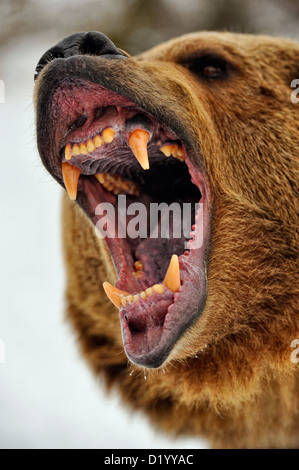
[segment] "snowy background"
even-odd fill
[[[0,78],[5,84],[5,103],[0,96],[1,172],[0,290],[0,449],[23,448],[102,448],[106,449],[129,448],[206,448],[206,442],[198,439],[185,439],[171,440],[153,430],[143,416],[127,412],[116,395],[107,397],[79,355],[73,334],[63,318],[63,300],[64,278],[60,241],[60,189],[41,165],[36,148],[33,102],[33,76],[36,63],[45,51],[66,35],[76,31],[100,29],[114,39],[119,47],[128,48],[129,52],[137,52],[136,43],[140,48],[140,38],[144,38],[143,49],[177,34],[197,29],[226,28],[252,32],[274,33],[296,37],[298,21],[298,3],[286,0],[283,8],[280,2],[226,2],[226,10],[220,0],[215,1],[217,8],[211,9],[212,2],[187,0],[183,2],[159,1],[147,2],[143,1],[89,0],[83,6],[77,1],[0,0]],[[156,16],[150,17],[146,7],[156,5]],[[168,17],[160,15],[162,6]],[[180,5],[184,5],[184,12],[179,12]],[[195,22],[195,12],[201,13]],[[106,22],[110,13],[113,20]],[[124,28],[124,17],[129,23]],[[135,6],[144,6],[144,11]]]

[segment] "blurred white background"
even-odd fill
[[[63,300],[64,278],[60,241],[60,189],[43,168],[36,151],[33,100],[33,76],[36,63],[45,51],[65,36],[77,31],[98,29],[109,35],[119,46],[134,52],[152,45],[173,36],[196,29],[225,28],[244,31],[270,33],[296,37],[298,21],[298,2],[286,0],[283,7],[279,1],[257,2],[219,1],[212,2],[187,0],[183,3],[167,0],[151,1],[89,0],[85,2],[71,1],[1,0],[0,11],[0,78],[5,83],[5,103],[0,102],[1,164],[1,213],[0,250],[1,273],[0,320],[0,342],[5,348],[5,358],[0,356],[0,449],[16,448],[103,448],[107,449],[128,448],[202,448],[208,446],[202,439],[185,439],[171,440],[153,430],[142,415],[130,413],[123,408],[117,394],[107,397],[80,357],[73,335],[63,316]]]

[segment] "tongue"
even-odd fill
[[[162,224],[161,219],[152,232],[150,237],[140,242],[137,247],[135,253],[135,258],[140,260],[143,264],[146,277],[149,286],[154,284],[163,280],[168,267],[170,258],[174,253],[178,256],[185,251],[185,237],[174,237],[177,233],[171,217],[170,215],[169,226],[169,234],[162,233]],[[177,224],[182,222],[174,220]]]
[[[144,332],[150,329],[158,328],[163,325],[166,313],[168,308],[173,302],[173,292],[166,288],[163,294],[154,294],[146,299],[146,301],[135,302],[128,304],[125,309],[128,323],[132,332]]]

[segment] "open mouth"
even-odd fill
[[[52,174],[66,189],[71,199],[76,200],[97,228],[98,235],[104,238],[108,246],[118,278],[115,286],[105,281],[104,288],[109,298],[119,310],[122,335],[127,356],[132,362],[146,367],[155,368],[161,366],[182,336],[194,323],[202,312],[206,301],[206,262],[209,245],[210,221],[207,185],[203,170],[195,166],[195,156],[186,143],[170,128],[158,118],[127,98],[91,81],[69,79],[60,82],[52,95],[50,109],[53,122],[53,143],[47,155],[47,167]],[[41,155],[45,155],[45,144],[39,144]]]

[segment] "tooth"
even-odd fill
[[[78,182],[81,172],[81,170],[77,167],[66,162],[62,164],[62,173],[65,186],[69,196],[71,200],[76,200],[77,194],[77,190]]]
[[[80,148],[78,144],[75,144],[73,147],[72,151],[73,155],[80,155]]]
[[[173,156],[181,161],[184,161],[185,159],[183,148],[178,145],[176,145],[172,152]]]
[[[106,174],[100,173],[99,174],[95,174],[96,179],[102,184],[104,184],[106,180],[105,175]]]
[[[153,289],[155,293],[159,294],[163,294],[164,292],[164,288],[163,284],[157,284],[152,287],[152,289]]]
[[[147,296],[145,292],[143,291],[141,292],[140,293],[140,297],[144,300],[145,300]]]
[[[81,143],[80,146],[80,153],[83,154],[87,154],[88,152],[87,148],[85,144],[86,143]]]
[[[150,134],[146,131],[142,129],[136,129],[130,133],[130,137],[129,135],[128,143],[134,155],[140,164],[143,169],[145,170],[149,169],[149,161],[147,149],[147,145],[150,139]]]
[[[153,294],[153,290],[151,286],[149,289],[148,287],[145,291],[146,295],[151,296]]]
[[[133,296],[133,300],[136,304],[139,300],[139,295],[137,294]]]
[[[71,144],[67,144],[66,148],[65,149],[65,158],[66,160],[70,160],[72,156],[73,153]]]
[[[101,147],[104,143],[103,139],[98,135],[96,135],[94,139],[94,144],[96,148]]]
[[[143,269],[143,265],[141,261],[140,260],[136,260],[138,261],[135,261],[134,266],[135,267],[135,271],[141,271]]]
[[[172,153],[172,145],[164,145],[159,149],[166,157],[170,157]]]
[[[165,286],[173,292],[177,292],[181,284],[180,283],[180,271],[178,257],[177,255],[172,255],[172,257],[166,274],[163,282]]]
[[[129,294],[116,288],[109,283],[104,281],[103,286],[104,290],[109,299],[116,307],[120,309],[121,307],[122,302],[121,301],[123,297],[127,297]]]
[[[183,148],[177,144],[167,144],[162,146],[158,149],[167,157],[170,157],[171,155],[176,158],[180,160],[180,161],[184,161],[185,160]]]
[[[95,176],[98,181],[109,191],[111,191],[115,193],[116,194],[120,194],[118,193],[123,192],[137,196],[141,193],[140,192],[138,188],[137,188],[135,184],[129,181],[122,181],[121,177],[117,176],[112,176],[108,174],[103,173],[99,173],[95,175]]]
[[[116,132],[114,128],[112,127],[106,127],[102,132],[101,136],[104,142],[107,143],[111,143],[114,139]]]
[[[136,279],[138,280],[142,275],[143,273],[141,271],[137,271],[132,273],[135,278]]]
[[[93,152],[96,148],[96,147],[92,139],[89,139],[87,142],[87,149],[89,153]]]

